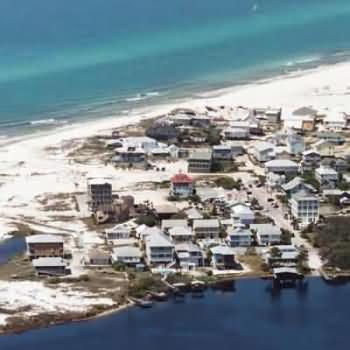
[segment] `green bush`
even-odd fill
[[[215,181],[216,186],[224,188],[226,190],[234,190],[232,189],[240,190],[241,184],[241,183],[228,176],[224,176],[217,178]]]
[[[147,226],[152,227],[156,225],[157,223],[157,222],[156,218],[152,215],[143,215],[138,218],[137,217],[136,223],[139,225],[143,225],[143,224]]]

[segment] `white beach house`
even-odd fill
[[[172,263],[174,260],[174,245],[171,241],[166,235],[162,234],[154,234],[147,237],[145,241],[146,250],[146,260],[149,265],[166,265]]]
[[[274,225],[267,223],[269,224],[254,224],[250,225],[250,229],[257,234],[256,235],[256,236],[258,244],[264,246],[278,244],[281,242],[282,233],[280,228]]]
[[[318,197],[315,195],[305,191],[301,191],[292,195],[290,201],[291,213],[293,217],[297,220],[299,227],[304,227],[310,224],[318,221],[319,215],[319,211],[320,205]]]

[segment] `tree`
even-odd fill
[[[282,254],[279,248],[275,247],[272,247],[270,251],[270,255],[272,258],[276,258],[281,257]]]
[[[151,227],[155,226],[157,222],[156,218],[152,215],[143,215],[138,218],[137,219],[136,221],[138,225],[142,225],[143,224],[147,226]]]

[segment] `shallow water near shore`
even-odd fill
[[[271,281],[254,279],[236,281],[228,291],[207,291],[204,298],[193,299],[188,295],[183,303],[176,303],[172,301],[157,304],[151,309],[129,308],[119,313],[94,320],[30,331],[19,335],[8,335],[0,337],[0,349],[16,350],[25,348],[31,350],[40,348],[85,350],[94,349],[98,346],[113,348],[134,350],[139,349],[211,349],[219,347],[223,349],[254,349],[267,350],[282,349],[343,349],[350,340],[348,329],[350,307],[349,302],[350,284],[335,286],[330,285],[318,278],[310,278],[300,287],[284,289],[279,292],[272,289]]]
[[[24,252],[26,246],[24,238],[20,237],[17,237],[13,238],[9,238],[2,242],[0,242],[0,265],[5,263],[9,260],[16,255]]]
[[[199,92],[230,86],[289,71],[308,68],[325,63],[348,59],[350,27],[350,4],[348,0],[221,0],[214,2],[210,0],[195,1],[177,0],[172,1],[150,0],[106,0],[102,1],[90,0],[63,0],[41,1],[1,0],[0,5],[0,86],[1,99],[0,114],[0,135],[12,135],[61,126],[76,120],[103,117],[142,106],[195,97]]]

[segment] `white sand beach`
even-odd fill
[[[133,116],[115,117],[63,127],[43,134],[39,134],[2,145],[0,151],[0,239],[6,238],[8,233],[15,229],[14,223],[23,222],[35,225],[35,229],[47,232],[47,230],[59,232],[61,228],[77,231],[85,230],[81,220],[62,222],[55,217],[54,212],[41,210],[38,200],[42,196],[53,193],[60,194],[86,191],[86,177],[91,174],[114,176],[117,187],[113,190],[124,189],[140,181],[147,181],[167,179],[183,165],[168,167],[164,173],[116,170],[111,166],[105,166],[93,158],[88,164],[73,163],[66,156],[70,140],[74,140],[78,144],[86,137],[108,132],[113,128],[136,123],[143,118],[155,117],[169,111],[175,107],[187,107],[202,109],[207,105],[214,106],[224,105],[233,107],[240,105],[248,107],[282,107],[284,111],[292,111],[300,107],[309,106],[321,110],[350,112],[350,82],[345,78],[350,77],[350,63],[343,63],[272,79],[268,81],[227,89],[219,96],[203,98],[182,103],[178,105],[168,105],[157,108],[144,109]],[[72,208],[65,211],[64,215],[69,215],[70,210],[75,211],[72,203]],[[58,217],[63,213],[56,213]]]

